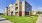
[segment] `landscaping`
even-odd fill
[[[36,23],[36,21],[38,17],[39,16],[29,16],[31,17],[27,16],[29,17],[24,17],[12,16],[2,16],[5,18],[8,20],[9,20],[14,23]]]

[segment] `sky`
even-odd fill
[[[42,0],[25,0],[32,6],[32,10],[35,11],[42,11]],[[0,13],[3,13],[4,12],[4,8],[8,7],[10,3],[15,3],[16,0],[0,0]]]

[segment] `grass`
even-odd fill
[[[23,17],[11,16],[2,16],[5,18],[9,20],[14,23],[36,23],[36,21],[38,17],[39,16],[33,16],[27,17]]]

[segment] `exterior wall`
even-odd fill
[[[32,15],[35,15],[37,13],[34,11],[32,11]]]
[[[32,11],[32,7],[29,3],[25,2],[25,11],[27,12]]]
[[[19,11],[23,12],[22,11],[22,2],[18,3],[20,4],[19,7]]]
[[[15,15],[15,4],[13,4],[13,15]]]
[[[7,6],[4,10],[4,14],[7,15],[8,15],[8,8]]]
[[[29,3],[28,3],[25,1],[23,1],[22,4],[22,17],[24,14],[24,16],[29,13],[29,10],[31,15],[32,7]]]
[[[31,15],[32,7],[29,3],[28,4],[25,0],[25,14],[27,14],[28,15],[30,11],[30,13]]]
[[[23,0],[22,5],[22,16],[25,16],[25,2]]]
[[[4,14],[7,15],[7,11],[6,13],[7,9],[5,8],[4,10]]]
[[[15,10],[15,15],[19,16],[19,0],[16,0],[16,3],[14,3],[17,4],[18,10]],[[16,6],[15,4],[15,8],[16,8]]]
[[[12,16],[11,15],[12,10],[13,12],[12,8],[13,10],[13,5],[11,3],[8,8],[8,15]]]

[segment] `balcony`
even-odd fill
[[[18,7],[18,4],[16,2],[15,7]]]
[[[17,12],[18,12],[18,8],[17,10],[14,11]]]

